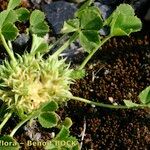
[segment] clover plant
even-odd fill
[[[75,19],[71,19],[65,22],[62,31],[62,33],[69,33],[74,32],[73,36],[76,35],[74,39],[79,38],[80,43],[84,50],[90,54],[87,57],[79,67],[79,70],[83,69],[86,64],[100,47],[113,36],[122,36],[126,35],[129,36],[132,32],[136,32],[141,30],[142,26],[142,24],[140,20],[135,14],[133,9],[130,5],[126,4],[122,4],[118,6],[114,12],[112,13],[108,19],[104,20],[98,7],[91,5],[92,1],[88,0],[84,5],[84,6],[79,9],[75,14]],[[103,27],[107,26],[111,29],[110,30],[109,34],[105,37],[99,35],[99,30],[105,28]]]
[[[20,121],[16,127],[11,131],[10,135],[5,135],[0,137],[0,140],[14,143],[8,147],[1,146],[0,149],[17,150],[21,147],[13,137],[20,127],[24,125],[28,121],[36,118],[43,128],[50,128],[54,127],[59,128],[60,132],[52,139],[48,143],[45,149],[60,150],[64,149],[73,150],[79,150],[79,145],[76,138],[69,135],[69,129],[72,124],[70,117],[62,120],[56,112],[58,108],[71,99],[102,107],[118,109],[127,109],[131,108],[133,109],[150,107],[150,89],[149,87],[140,93],[139,97],[141,104],[134,103],[129,100],[124,100],[125,105],[114,105],[94,102],[80,97],[73,96],[70,90],[70,85],[74,83],[76,79],[84,77],[85,72],[84,68],[87,63],[102,45],[113,36],[128,36],[133,32],[140,31],[142,27],[140,19],[135,16],[133,8],[127,4],[122,4],[117,7],[108,19],[104,20],[98,7],[94,6],[91,0],[86,1],[76,12],[74,18],[66,21],[61,31],[64,35],[52,45],[50,45],[44,40],[43,36],[48,33],[49,28],[46,22],[44,13],[39,10],[35,10],[31,12],[25,8],[20,8],[20,4],[21,0],[10,0],[7,9],[0,13],[0,38],[3,45],[10,58],[5,59],[0,66],[0,97],[3,102],[0,111],[1,120],[0,132],[11,116],[16,115],[19,117]],[[30,24],[25,33],[32,35],[32,46],[30,52],[26,52],[22,55],[13,52],[11,45],[11,41],[15,40],[19,33],[19,31],[15,25],[17,21],[24,22],[28,21]],[[81,65],[74,69],[71,69],[70,64],[66,63],[65,58],[60,58],[59,54],[63,52],[69,45],[77,39],[79,39],[81,45],[89,55],[85,59]],[[71,37],[51,55],[49,54],[47,58],[43,57],[47,53],[63,39],[67,34]],[[98,32],[106,26],[109,26],[110,30],[109,34],[106,36],[101,36]],[[67,144],[61,145],[55,143],[62,142],[68,143],[72,142],[76,144],[72,145]]]

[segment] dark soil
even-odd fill
[[[85,78],[76,82],[72,87],[72,91],[74,95],[86,98],[95,101],[107,103],[112,103],[123,104],[123,99],[130,99],[135,102],[139,102],[138,97],[139,92],[143,90],[146,86],[150,85],[150,62],[149,35],[141,35],[137,34],[128,38],[116,38],[112,39],[109,43],[104,46],[101,52],[95,56],[95,58],[88,65],[86,69],[88,74]],[[74,124],[72,128],[72,134],[76,135],[80,140],[81,138],[79,136],[83,130],[84,123],[86,126],[85,136],[83,141],[83,145],[82,150],[91,149],[96,150],[103,149],[120,149],[145,150],[150,148],[150,112],[147,110],[112,110],[104,108],[97,108],[89,106],[85,106],[85,104],[70,101],[64,111],[64,114],[67,115],[73,119]]]

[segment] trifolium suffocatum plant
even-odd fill
[[[57,140],[73,141],[77,142],[76,138],[69,136],[69,129],[72,123],[70,118],[66,118],[63,122],[56,112],[60,105],[69,100],[76,100],[102,107],[119,109],[140,108],[150,107],[150,102],[149,95],[150,87],[147,88],[139,95],[141,104],[136,104],[129,100],[124,100],[125,105],[114,105],[94,102],[80,97],[73,96],[70,90],[70,85],[74,83],[76,79],[84,77],[85,72],[84,68],[87,63],[102,45],[114,36],[128,36],[133,32],[141,31],[142,25],[140,19],[136,16],[132,7],[126,4],[122,4],[115,9],[108,19],[104,20],[98,7],[94,6],[93,1],[91,0],[86,1],[76,12],[74,18],[66,21],[62,29],[61,33],[70,38],[52,54],[44,57],[50,50],[60,42],[63,38],[58,39],[54,44],[50,45],[45,41],[43,37],[49,30],[48,24],[44,21],[45,17],[44,13],[38,10],[31,12],[25,8],[20,8],[19,5],[22,0],[10,0],[8,4],[7,10],[2,11],[0,14],[0,36],[1,42],[10,57],[4,60],[0,67],[0,97],[3,102],[3,104],[0,109],[1,118],[0,132],[4,126],[13,114],[17,115],[21,120],[9,135],[0,137],[0,140],[7,141],[14,141],[13,136],[23,124],[32,119],[36,118],[43,127],[46,128],[58,127],[60,130],[59,134],[44,148],[47,149],[66,149],[79,150],[79,145],[70,146],[66,145],[59,147],[53,143]],[[19,32],[15,24],[16,21],[23,22],[28,20],[30,24],[27,31],[32,37],[32,44],[30,52],[26,52],[22,55],[13,52],[11,41],[15,40]],[[60,58],[59,54],[63,52],[74,40],[79,39],[81,45],[88,54],[88,55],[81,64],[74,69],[71,69],[70,64],[66,63],[66,58]],[[98,32],[106,26],[108,26],[110,30],[108,35],[102,37]],[[15,150],[18,150],[20,146],[16,144]],[[126,21],[129,17],[132,22]],[[5,147],[0,147],[2,149]]]
[[[38,109],[41,103],[53,100],[57,102],[57,103],[61,103],[69,99],[65,98],[71,96],[70,90],[70,86],[71,80],[70,75],[72,71],[69,67],[69,64],[65,64],[65,59],[58,59],[58,57],[52,57],[50,56],[44,60],[43,56],[44,52],[49,48],[47,43],[39,36],[45,35],[48,31],[48,26],[44,20],[45,16],[42,12],[38,10],[34,10],[29,17],[29,12],[26,8],[22,8],[14,9],[20,4],[20,0],[15,1],[11,0],[8,5],[7,9],[0,13],[0,21],[2,22],[0,25],[0,33],[1,39],[11,59],[10,61],[6,59],[0,67],[0,96],[3,101],[10,107],[14,106],[16,110],[21,110],[25,113],[31,113],[34,109]],[[15,39],[18,34],[18,28],[13,24],[17,21],[23,20],[30,17],[30,25],[29,30],[33,35],[33,40],[32,47],[30,53],[25,53],[21,56],[13,53],[6,41],[11,42],[9,41]],[[37,15],[39,17],[37,20]]]

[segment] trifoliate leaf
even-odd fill
[[[71,19],[69,20],[65,22],[64,21],[64,25],[61,31],[61,33],[68,33],[73,32],[78,30],[79,28],[80,22],[79,24],[79,19]]]
[[[143,90],[139,95],[139,96],[141,103],[146,104],[150,104],[150,86],[149,86]]]
[[[38,119],[39,123],[43,126],[41,127],[47,128],[51,128],[56,126],[58,122],[58,115],[56,113],[52,112],[45,112],[41,113],[38,117]]]
[[[49,28],[49,27],[45,22],[41,22],[37,24],[33,26],[32,25],[30,29],[33,34],[38,34],[36,35],[41,37],[44,36],[47,32],[48,34]]]
[[[99,47],[100,41],[101,43],[99,35],[97,31],[88,30],[84,30],[86,31],[83,31],[79,33],[79,37],[80,43],[85,50],[86,51],[89,53],[94,49]]]
[[[5,10],[1,12],[0,15],[0,28],[1,30],[2,26],[6,25],[8,23],[15,23],[13,22],[17,21],[17,16],[15,12],[13,11],[15,10]]]
[[[8,10],[13,9],[20,5],[21,1],[22,0],[9,0],[8,7],[7,8]]]
[[[44,21],[45,17],[44,13],[39,10],[35,10],[31,13],[30,20],[30,24],[33,25],[33,26],[38,24]]]
[[[42,107],[41,111],[43,112],[54,111],[56,111],[58,108],[58,104],[56,102],[52,101],[47,103]]]
[[[90,30],[99,30],[101,29],[103,25],[103,21],[102,20],[100,11],[97,7],[93,6],[89,7],[88,7],[80,11],[76,14],[76,17],[79,18],[80,21],[80,25],[81,29]]]
[[[17,14],[19,22],[20,21],[25,21],[29,19],[30,13],[28,9],[24,8],[20,8],[16,10],[15,9],[16,14]]]
[[[138,107],[138,104],[131,102],[133,101],[128,100],[124,100],[125,105],[130,108],[134,107]]]
[[[37,36],[38,35],[33,34],[33,40],[31,49],[31,53],[33,54],[37,54],[38,53],[43,54],[47,52],[48,50],[48,45],[46,41],[42,38]]]
[[[117,7],[117,8],[112,14],[105,22],[104,24],[107,25],[109,25],[111,29],[110,33],[112,36],[116,36],[129,35],[133,32],[136,32],[141,30],[142,26],[142,24],[139,18],[135,16],[134,10],[133,9],[130,5],[126,4],[122,4]]]
[[[18,31],[17,27],[11,23],[8,23],[2,27],[1,32],[4,36],[6,40],[13,40],[17,37]]]
[[[20,147],[19,143],[15,142],[17,141],[11,137],[7,135],[0,137],[1,144],[0,145],[0,149],[3,150],[19,150],[20,148]],[[8,145],[2,144],[2,143],[2,142],[7,144]]]

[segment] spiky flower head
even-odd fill
[[[6,60],[5,61],[0,67],[0,98],[10,106],[15,105],[18,110],[21,109],[26,113],[30,113],[33,109],[38,109],[41,103],[53,100],[57,102],[57,103],[61,103],[69,99],[66,98],[70,96],[71,96],[70,89],[70,85],[72,81],[70,77],[72,70],[70,69],[68,64],[66,64],[64,59],[58,60],[58,58],[53,58],[52,56],[48,57],[50,58],[44,59],[40,56],[34,56],[27,53],[22,56],[18,56],[17,62],[10,62]]]

